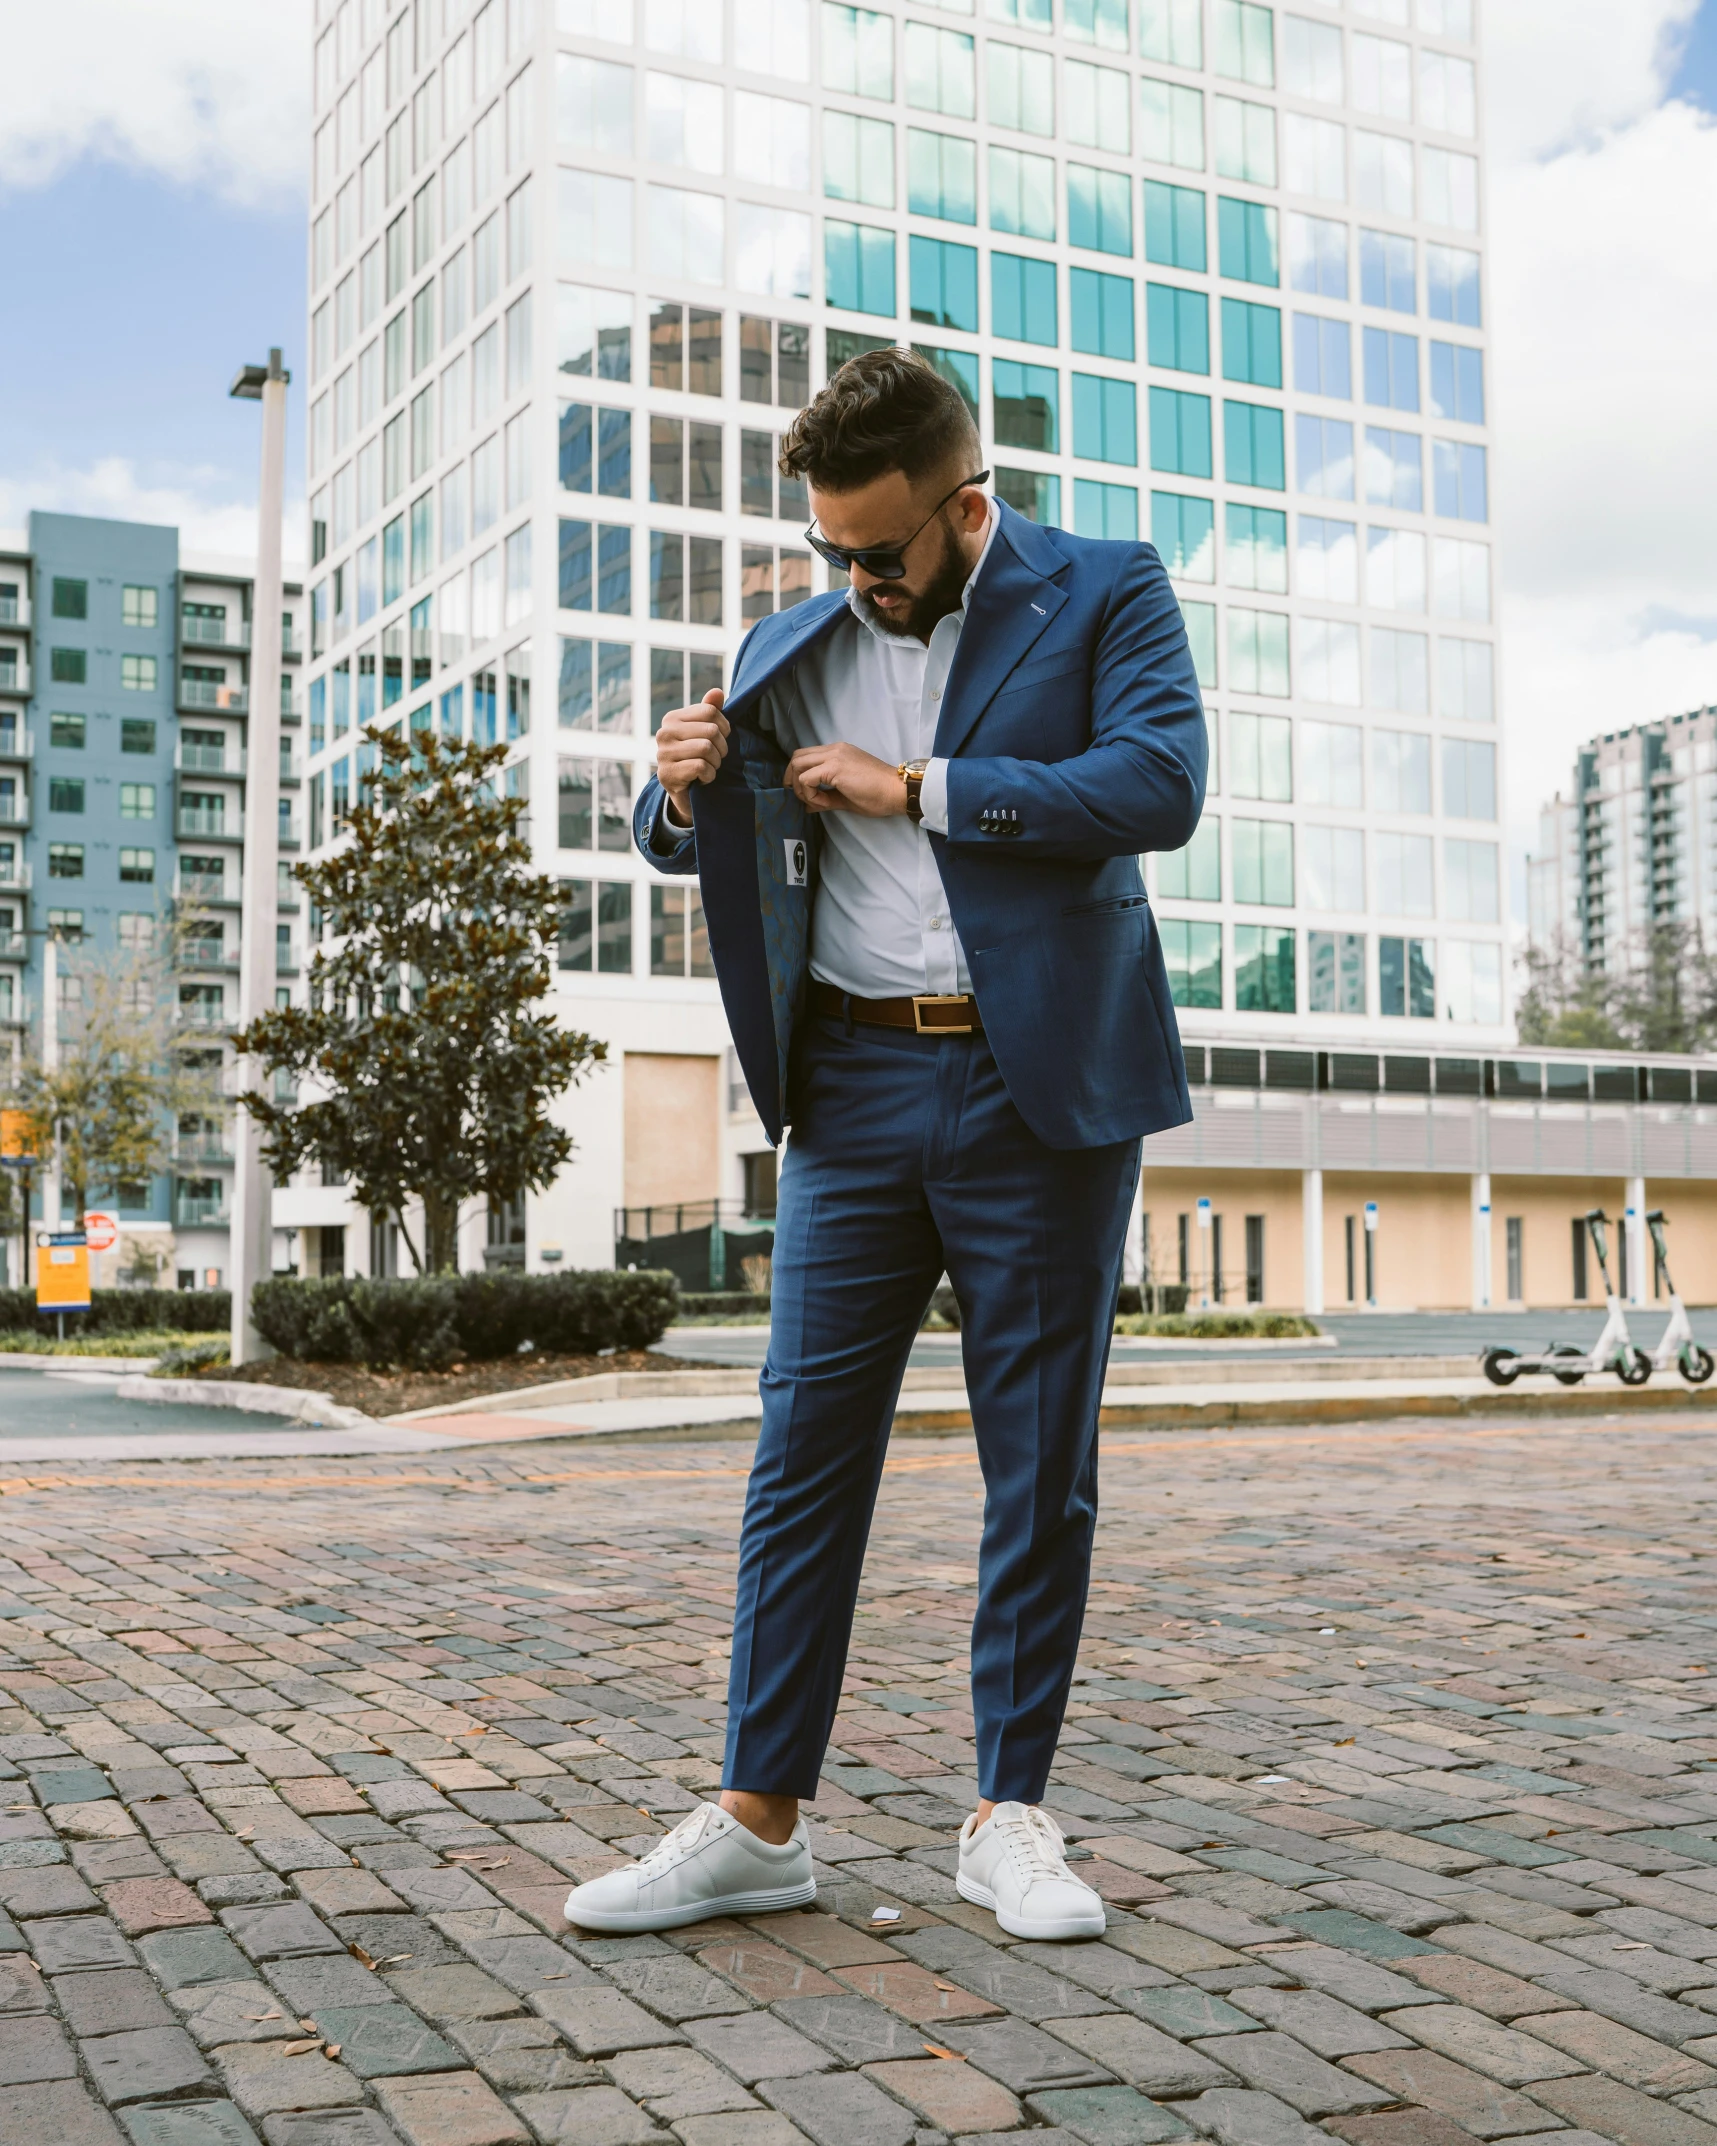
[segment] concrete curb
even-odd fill
[[[155,1357],[128,1357],[98,1356],[93,1354],[0,1352],[0,1371],[50,1372],[71,1370],[123,1376],[127,1374],[148,1372],[159,1359]]]
[[[133,1375],[119,1380],[116,1393],[121,1399],[164,1404],[173,1403],[217,1407],[284,1418],[312,1427],[364,1430],[376,1428],[375,1421],[359,1411],[336,1404],[328,1394],[247,1382],[186,1379],[158,1379]]]

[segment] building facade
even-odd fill
[[[1598,736],[1578,754],[1567,791],[1558,791],[1541,810],[1538,842],[1528,862],[1529,935],[1536,948],[1576,959],[1584,968],[1619,977],[1640,963],[1654,926],[1686,923],[1708,934],[1717,918],[1717,708],[1705,707]]]
[[[221,1090],[236,1007],[253,582],[246,563],[182,553],[176,528],[36,512],[17,540],[0,539],[0,1044],[13,1056],[74,1025],[85,969],[163,943],[168,918],[182,922],[171,938],[176,1050]],[[102,1259],[100,1280],[113,1281],[135,1241],[157,1257],[165,1285],[217,1287],[225,1283],[232,1144],[224,1102],[180,1117],[172,1129],[170,1166],[150,1183],[116,1187],[122,1243]],[[282,857],[298,851],[301,696],[291,680],[302,651],[302,584],[289,583],[281,628],[289,668],[282,689]],[[277,971],[283,991],[297,972],[297,892],[283,882]],[[57,941],[53,1001],[44,992],[45,945]]]
[[[968,397],[999,494],[1042,522],[1156,543],[1179,594],[1207,698],[1213,774],[1206,820],[1187,851],[1144,864],[1189,1045],[1252,1052],[1480,1060],[1508,1044],[1499,836],[1501,788],[1477,25],[1471,0],[1273,8],[1242,0],[896,0],[864,7],[833,0],[320,0],[310,238],[307,839],[333,842],[361,774],[361,727],[401,721],[508,743],[539,860],[567,889],[557,997],[565,1018],[607,1040],[611,1059],[564,1106],[579,1152],[558,1183],[517,1213],[472,1220],[466,1257],[606,1265],[616,1249],[768,1209],[774,1166],[731,1059],[694,889],[666,882],[629,848],[628,818],[662,713],[724,680],[747,624],[823,585],[803,536],[807,501],[774,467],[780,433],[839,362],[879,342],[919,347]],[[392,1248],[338,1188],[300,1183],[280,1195],[309,1263],[386,1264]],[[1302,1295],[1301,1217],[1260,1225],[1264,1297]],[[1242,1168],[1161,1142],[1146,1157],[1178,1204],[1182,1169]]]

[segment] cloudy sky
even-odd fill
[[[1485,26],[1501,564],[1512,838],[1517,853],[1531,837],[1539,800],[1586,734],[1717,699],[1717,426],[1710,414],[1710,357],[1717,335],[1717,0],[1480,0]],[[302,365],[309,0],[62,0],[10,12],[8,94],[0,103],[0,206],[9,240],[10,331],[0,352],[0,527],[19,527],[29,505],[179,522],[192,546],[248,550],[254,527],[256,408],[226,400],[231,372],[278,341]]]

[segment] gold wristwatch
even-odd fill
[[[919,758],[900,764],[896,771],[905,784],[907,816],[916,824],[922,821],[921,791],[923,779],[929,763],[927,759]]]

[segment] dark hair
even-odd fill
[[[911,483],[943,471],[960,459],[970,465],[962,474],[975,474],[982,456],[975,422],[958,389],[918,355],[889,346],[861,353],[843,364],[809,405],[799,412],[783,441],[778,465],[784,475],[806,478],[816,488],[833,493],[849,492],[892,470],[900,470]]]

